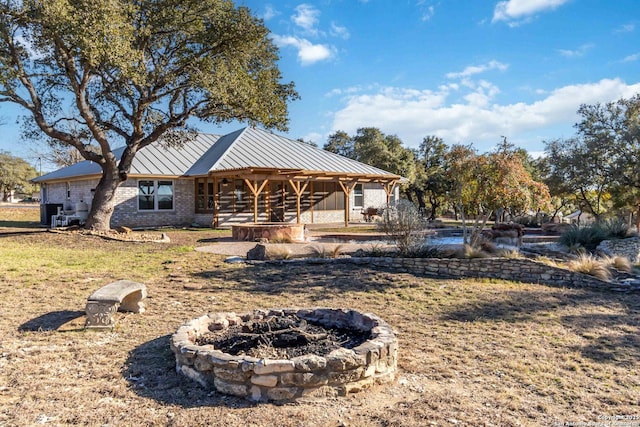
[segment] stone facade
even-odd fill
[[[610,256],[623,256],[629,259],[634,264],[640,262],[640,237],[632,237],[630,238],[615,240],[605,240],[597,247],[597,251]]]
[[[375,315],[361,313],[353,310],[318,308],[308,309],[259,310],[250,313],[238,315],[234,313],[215,313],[195,319],[180,327],[171,339],[171,347],[175,355],[177,372],[199,383],[204,387],[255,401],[287,401],[302,397],[343,396],[380,384],[392,381],[397,370],[398,344],[394,333],[386,323]],[[333,328],[351,328],[363,331],[371,331],[371,339],[352,349],[340,348],[323,357],[311,354],[284,360],[260,359],[247,356],[234,356],[216,349],[211,345],[200,346],[195,344],[199,337],[212,331],[224,330],[230,326],[262,319],[269,316],[281,316],[285,314],[294,314],[303,319]]]

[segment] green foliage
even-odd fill
[[[602,241],[606,240],[619,239],[627,237],[629,232],[628,227],[625,222],[618,219],[613,219],[599,222],[592,225],[583,227],[573,226],[559,237],[559,242],[570,248],[583,248],[588,251],[593,251]]]
[[[628,225],[625,221],[619,218],[607,219],[609,220],[601,221],[598,225],[606,232],[607,240],[612,239],[621,239],[625,238],[629,236],[630,232]]]
[[[118,185],[126,179],[134,156],[141,149],[162,137],[170,145],[181,145],[194,135],[186,122],[191,118],[217,123],[239,120],[285,130],[287,123],[287,102],[298,97],[292,83],[281,83],[281,74],[277,66],[278,52],[262,20],[252,15],[251,11],[226,0],[142,0],[138,1],[112,0],[97,2],[90,0],[4,1],[0,7],[0,101],[15,103],[23,107],[30,117],[23,122],[36,126],[25,130],[28,137],[44,137],[56,140],[79,151],[83,158],[97,163],[103,169],[103,177],[96,189],[87,226],[99,230],[107,229],[113,207],[113,195]],[[116,160],[110,148],[127,145],[120,159]]]
[[[570,248],[584,248],[590,251],[594,250],[601,242],[607,238],[605,231],[600,226],[592,226],[580,227],[574,225],[559,237],[559,243],[560,243]]]
[[[345,131],[338,131],[329,136],[327,143],[323,146],[325,150],[339,154],[384,170],[404,177],[410,180],[414,180],[415,170],[415,161],[413,152],[409,149],[404,147],[401,140],[396,135],[386,135],[377,128],[367,127],[358,129],[356,135],[350,137]]]
[[[0,150],[0,190],[3,194],[3,201],[8,201],[8,198],[13,192],[21,194],[30,194],[38,188],[28,181],[38,176],[38,174],[34,167],[21,158],[13,156],[6,152]]]

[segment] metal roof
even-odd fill
[[[176,176],[203,176],[216,171],[251,169],[301,170],[306,171],[390,177],[397,177],[397,175],[321,149],[299,141],[295,141],[255,127],[247,127],[223,136],[207,134],[198,134],[196,138],[179,148],[163,146],[162,141],[157,141],[141,150],[135,155],[129,175]],[[91,161],[84,161],[74,165],[66,167],[34,179],[33,182],[43,182],[101,174],[101,168]],[[114,155],[119,159],[125,148],[114,149]]]
[[[247,169],[271,169],[300,170],[352,174],[393,176],[394,174],[324,150],[302,142],[289,139],[264,130],[248,127],[221,137],[218,141],[185,175],[204,175],[216,171]]]
[[[182,176],[218,139],[219,135],[199,134],[194,139],[186,143],[179,148],[163,146],[162,141],[157,141],[140,150],[133,159],[129,175]],[[99,175],[103,172],[97,163],[86,160],[44,175],[33,180],[35,182],[44,182],[63,179],[76,178],[92,175]],[[124,146],[113,150],[114,155],[119,160],[124,150]]]

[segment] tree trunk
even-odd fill
[[[118,187],[123,181],[119,175],[116,167],[111,168],[106,166],[102,176],[95,190],[89,214],[85,226],[86,229],[94,231],[109,231],[111,218],[114,211],[115,203],[115,194]]]

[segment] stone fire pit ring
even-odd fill
[[[214,313],[194,319],[181,326],[171,337],[170,343],[176,359],[176,371],[209,389],[259,402],[294,400],[303,397],[309,398],[332,396],[345,396],[376,385],[393,381],[397,370],[398,345],[396,336],[388,324],[375,315],[346,309],[313,308],[309,309],[286,309],[256,310],[250,313],[238,314],[232,312]],[[262,359],[243,355],[235,356],[216,349],[211,345],[196,345],[198,339],[204,335],[226,329],[230,326],[261,320],[270,316],[281,316],[296,315],[301,319],[329,328],[351,329],[365,332],[370,331],[370,339],[351,349],[341,347],[322,357],[312,353],[288,359]]]

